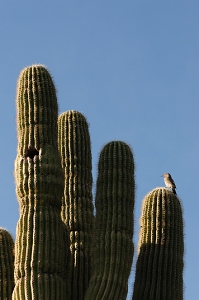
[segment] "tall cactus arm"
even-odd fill
[[[99,159],[96,198],[95,242],[94,251],[94,270],[90,281],[88,290],[86,294],[85,300],[95,299],[96,300],[125,300],[127,293],[127,287],[133,256],[133,244],[132,240],[133,232],[133,224],[134,194],[135,190],[134,173],[134,162],[132,152],[128,145],[120,141],[114,141],[107,144],[102,150]]]

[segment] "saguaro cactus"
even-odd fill
[[[65,181],[61,215],[63,220],[69,228],[70,238],[71,264],[69,270],[71,282],[71,299],[76,300],[84,299],[85,292],[87,289],[91,274],[92,237],[93,223],[94,216],[93,215],[92,192],[92,167],[91,154],[90,139],[87,122],[84,116],[80,113],[76,111],[67,111],[59,116],[58,127],[58,131],[59,149],[61,157],[62,167],[64,171]]]
[[[25,300],[32,299],[66,299],[66,275],[65,271],[67,246],[64,243],[65,231],[64,224],[61,220],[60,214],[61,210],[61,201],[63,193],[63,175],[60,158],[58,151],[58,137],[57,130],[58,108],[55,88],[51,77],[46,68],[40,65],[34,65],[23,70],[19,77],[16,102],[17,110],[18,147],[15,165],[16,191],[20,207],[20,218],[17,225],[16,243],[15,252],[15,286],[13,294],[13,299]]]
[[[183,225],[182,210],[180,202],[177,196],[166,188],[156,188],[146,195],[143,201],[142,209],[141,224],[139,243],[139,252],[136,269],[136,274],[134,288],[133,300],[183,300],[183,254],[184,250],[183,237]]]
[[[134,190],[135,186],[134,179],[134,162],[132,153],[128,145],[123,142],[117,141],[109,142],[102,150],[99,158],[98,171],[97,188],[96,195],[96,210],[95,233],[94,260],[94,269],[85,298],[87,300],[95,299],[96,300],[125,300],[127,293],[127,287],[133,256],[133,245],[132,241],[133,229]]]
[[[0,228],[0,299],[5,300],[11,300],[12,296],[12,292],[14,287],[14,241],[12,237],[9,232],[5,229],[4,228]]]
[[[39,64],[23,69],[19,77],[17,92],[17,121],[18,143],[17,156],[15,162],[16,193],[20,206],[20,216],[17,226],[15,250],[15,284],[12,300],[125,300],[127,295],[128,278],[130,273],[134,249],[132,240],[133,232],[133,217],[135,188],[133,155],[129,146],[122,141],[114,141],[107,144],[102,150],[99,158],[96,197],[96,217],[94,221],[92,198],[92,171],[90,141],[88,125],[84,116],[76,111],[69,111],[60,115],[59,120],[56,92],[52,78],[46,68]],[[137,261],[133,300],[183,300],[183,224],[181,204],[177,196],[165,188],[157,188],[148,194],[143,201],[139,247],[139,255]],[[0,230],[0,254],[1,258],[0,273],[0,297],[5,300],[7,291],[11,294],[12,279],[8,282],[4,278],[12,277],[13,252],[9,252],[13,247],[13,240],[8,236],[8,244],[4,247],[4,231]]]

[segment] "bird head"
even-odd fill
[[[164,173],[166,174],[161,175],[161,177],[168,177],[166,178],[170,177],[170,174],[169,173]]]

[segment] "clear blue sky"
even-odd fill
[[[136,164],[136,182],[137,186],[136,197],[134,242],[137,246],[140,212],[142,199],[149,191],[158,186],[164,186],[163,179],[159,176],[167,172],[171,173],[177,185],[177,192],[183,203],[185,226],[185,268],[184,273],[185,299],[199,299],[199,232],[199,183],[199,141],[197,133],[199,126],[199,1],[131,1],[106,1],[9,1],[0,1],[0,104],[1,108],[0,129],[1,138],[0,157],[1,162],[0,175],[0,226],[5,227],[15,236],[16,224],[19,218],[13,172],[17,146],[15,116],[16,82],[21,69],[34,63],[40,63],[46,65],[53,76],[57,88],[60,113],[70,109],[78,110],[86,116],[90,125],[93,159],[93,177],[96,182],[96,170],[99,153],[103,145],[111,140],[122,140],[130,144],[133,150]],[[129,300],[132,287],[133,275],[132,271],[129,287]]]

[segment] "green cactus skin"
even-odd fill
[[[66,272],[65,268],[67,260],[67,248],[63,241],[66,241],[65,226],[60,217],[64,181],[60,158],[58,150],[58,135],[57,131],[58,109],[55,86],[49,73],[45,67],[41,65],[34,65],[23,69],[20,75],[18,83],[16,104],[17,108],[17,120],[18,142],[17,156],[15,162],[16,193],[20,206],[20,217],[17,225],[15,255],[15,287],[13,293],[13,300],[67,299],[66,282]]]
[[[5,300],[11,300],[12,298],[12,293],[14,286],[14,241],[12,237],[9,232],[5,229],[4,228],[0,228],[0,299]]]
[[[70,265],[71,287],[71,300],[83,300],[87,289],[91,274],[92,237],[93,229],[93,219],[94,221],[92,198],[92,169],[91,152],[90,139],[87,121],[83,115],[76,111],[68,111],[61,114],[58,119],[58,133],[59,149],[65,178],[64,195],[62,203],[62,209],[61,213],[62,219],[69,228],[70,236],[71,266]]]
[[[141,226],[139,241],[139,251],[136,269],[136,274],[134,286],[133,300],[183,300],[183,255],[184,251],[183,232],[183,221],[181,204],[177,196],[176,196],[166,188],[156,188],[146,195],[143,201],[142,207]]]
[[[94,269],[85,298],[85,300],[89,300],[93,299],[98,300],[125,300],[127,295],[128,287],[128,278],[130,273],[133,255],[133,244],[132,240],[133,232],[133,220],[134,198],[135,189],[134,174],[134,162],[132,152],[128,145],[120,141],[114,141],[107,144],[102,150],[99,159],[96,198],[95,242],[94,251]]]

